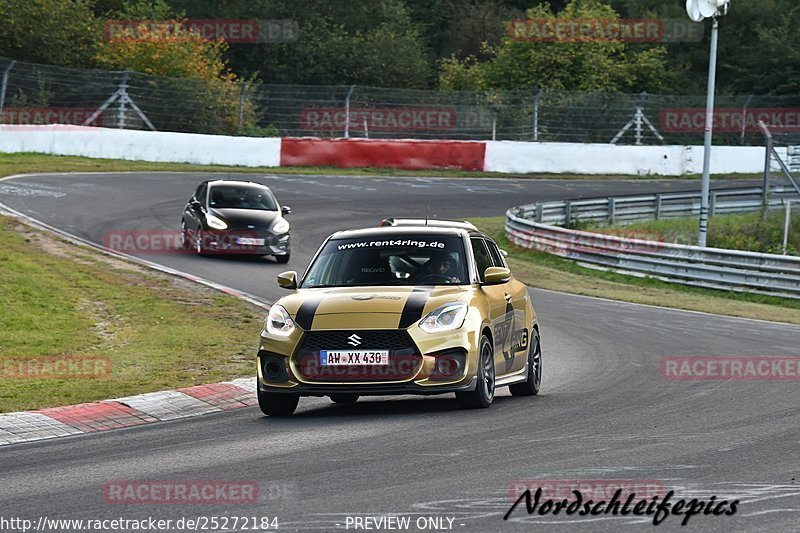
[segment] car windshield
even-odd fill
[[[463,241],[459,236],[420,235],[404,235],[385,237],[370,237],[350,239],[332,239],[326,244],[310,267],[302,284],[303,288],[396,285],[430,285],[467,284],[468,280]]]
[[[233,208],[238,209],[248,209],[274,211],[278,210],[274,199],[268,189],[254,186],[240,186],[218,185],[210,188],[209,207],[217,209]]]

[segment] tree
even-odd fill
[[[135,3],[124,3],[122,11],[115,14],[122,20],[142,22],[111,36],[101,47],[95,58],[100,67],[114,69],[127,69],[154,76],[193,80],[192,82],[163,79],[149,79],[145,91],[149,91],[147,101],[153,102],[151,114],[161,113],[172,129],[192,129],[210,133],[234,133],[238,129],[240,97],[243,82],[231,71],[223,57],[227,47],[225,41],[204,39],[196,30],[187,29],[163,1],[149,2],[139,0]],[[255,123],[255,113],[252,105],[247,102],[243,110],[246,124]]]
[[[473,57],[463,61],[453,57],[443,62],[440,74],[440,87],[447,89],[520,89],[541,88],[595,91],[657,92],[667,88],[666,50],[661,46],[651,46],[635,52],[628,43],[619,40],[599,39],[581,42],[562,39],[551,42],[532,42],[507,36],[499,46],[488,49],[492,56],[489,61],[479,62]],[[525,12],[528,19],[568,22],[572,19],[591,19],[618,20],[620,15],[599,0],[571,0],[563,10],[555,15],[549,5],[540,5]]]
[[[210,0],[172,0],[171,5],[185,9],[189,18],[287,19],[297,22],[299,29],[297,41],[282,43],[251,43],[231,44],[227,57],[239,73],[256,76],[265,83],[285,83],[323,85],[344,85],[355,84],[419,88],[430,86],[433,80],[432,58],[423,38],[420,25],[411,19],[409,11],[402,0],[355,0],[348,2],[332,2],[328,0],[231,0],[223,4]]]
[[[59,65],[84,67],[90,65],[100,39],[100,23],[91,10],[92,2],[88,0],[0,0],[0,54],[18,60]]]

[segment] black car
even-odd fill
[[[288,263],[290,256],[290,225],[283,216],[292,212],[288,206],[281,207],[268,186],[252,182],[220,180],[202,182],[184,207],[181,224],[181,237],[184,248],[195,250],[196,254],[215,253],[270,255],[279,263]]]

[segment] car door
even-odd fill
[[[484,273],[486,269],[495,265],[485,239],[478,237],[471,237],[471,243],[477,271],[481,284],[481,291],[486,296],[489,307],[489,318],[493,333],[495,369],[496,375],[500,376],[509,372],[513,369],[513,359],[508,349],[511,333],[511,325],[508,319],[511,302],[508,292],[506,283],[488,285],[484,284]]]
[[[512,276],[507,283],[502,285],[504,292],[503,297],[506,304],[505,314],[506,328],[508,334],[504,339],[504,344],[498,346],[502,352],[504,369],[511,373],[523,369],[526,362],[528,338],[530,334],[526,320],[526,311],[528,303],[527,287]],[[486,244],[491,257],[493,266],[509,268],[496,243],[487,239]]]

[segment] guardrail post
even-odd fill
[[[608,197],[609,224],[611,225],[615,224],[616,216],[616,198],[612,197]]]
[[[345,104],[345,122],[344,137],[349,139],[350,114],[350,103],[351,97],[356,85],[351,85],[346,95]]]
[[[710,216],[714,216],[715,215],[717,199],[717,194],[716,192],[712,192],[710,199]]]
[[[540,101],[543,89],[539,88],[541,89],[537,89],[534,99],[533,124],[533,140],[538,142],[539,138],[539,113]]]
[[[766,151],[764,172],[763,179],[763,192],[762,205],[766,207],[768,203],[769,186],[771,169],[771,164],[773,145],[773,139],[771,133],[767,128],[763,121],[759,121],[759,127],[761,130],[765,137]]]
[[[4,113],[4,108],[6,95],[9,76],[11,70],[17,61],[13,59],[9,64],[4,72],[2,80],[2,86],[0,89],[0,118],[2,118]]]
[[[537,204],[536,207],[535,221],[538,223],[542,223],[543,215],[543,205],[541,204]]]
[[[238,120],[237,131],[241,133],[244,123],[244,110],[246,87],[247,83],[243,80],[240,87]]]
[[[660,220],[662,202],[662,198],[661,194],[656,194],[655,215],[655,220]]]
[[[565,219],[564,223],[565,227],[569,227],[572,217],[572,212],[571,214],[572,208],[572,204],[570,201],[566,201],[564,205],[564,215]]]

